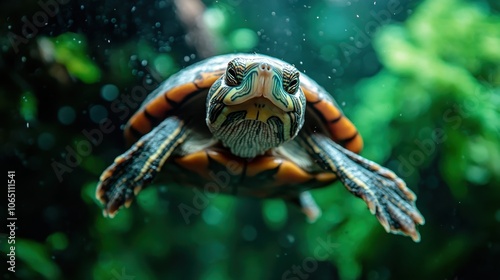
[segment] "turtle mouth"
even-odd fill
[[[244,119],[265,122],[267,122],[270,118],[275,117],[282,119],[286,112],[285,112],[268,99],[263,97],[256,97],[239,104],[235,105],[227,106],[228,112],[240,112],[244,111],[245,115]]]
[[[284,126],[276,117],[266,122],[249,119],[241,119],[221,127],[216,131],[214,133],[215,138],[220,140],[224,147],[228,148],[234,155],[245,158],[252,158],[256,156],[264,154],[267,151],[282,144],[286,141],[283,137],[284,135]]]
[[[291,132],[292,121],[296,118],[293,113],[285,112],[276,106],[269,100],[263,97],[255,97],[237,105],[224,106],[217,118],[213,118],[213,122],[208,119],[208,125],[214,137],[218,140],[235,155],[246,158],[250,158],[264,153],[270,149],[278,146],[289,140],[292,137]]]

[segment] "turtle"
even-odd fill
[[[124,135],[129,145],[129,149],[117,157],[111,165],[102,172],[96,191],[96,197],[102,203],[104,216],[113,217],[123,205],[128,208],[139,192],[161,174],[164,180],[212,192],[253,197],[260,199],[273,198],[283,199],[300,207],[309,221],[313,222],[320,217],[321,211],[311,195],[311,190],[328,186],[338,180],[354,195],[364,200],[370,212],[374,214],[387,232],[409,236],[417,243],[421,238],[416,226],[424,224],[424,219],[415,204],[416,196],[394,172],[359,155],[363,145],[362,137],[354,125],[344,114],[331,95],[311,78],[292,65],[280,59],[260,54],[235,53],[211,57],[184,68],[161,83],[159,87],[147,96],[143,103],[124,127]]]

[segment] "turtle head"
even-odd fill
[[[299,71],[291,65],[273,59],[253,58],[246,58],[240,57],[232,60],[228,63],[225,73],[211,86],[207,99],[207,114],[206,119],[208,127],[216,139],[220,140],[224,146],[230,149],[233,154],[241,157],[250,158],[257,156],[294,138],[303,126],[306,103],[304,94],[300,86]]]

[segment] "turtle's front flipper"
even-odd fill
[[[154,179],[156,175],[160,170],[165,162],[172,154],[176,147],[183,141],[186,136],[186,129],[182,121],[175,117],[171,117],[166,119],[153,130],[145,135],[128,150],[124,153],[116,158],[113,164],[106,169],[102,174],[96,192],[96,197],[104,204],[104,215],[113,217],[122,205],[129,206],[134,198],[143,187]]]
[[[336,174],[339,179],[351,193],[363,199],[367,204],[371,212],[376,215],[378,219],[387,232],[400,233],[410,236],[416,243],[421,239],[415,225],[424,224],[424,219],[415,206],[415,201],[416,197],[411,190],[407,188],[405,183],[391,171],[381,166],[345,149],[323,134],[314,134],[307,136],[302,136],[301,140],[304,142],[310,153],[318,163],[326,170],[330,170]]]

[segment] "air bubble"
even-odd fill
[[[58,111],[58,118],[59,122],[65,125],[69,125],[73,123],[76,117],[76,113],[74,109],[72,107],[68,106],[62,106]]]
[[[45,132],[43,133],[42,133],[38,136],[37,143],[40,149],[45,150],[49,150],[54,146],[55,142],[55,138],[52,133]]]
[[[118,89],[115,85],[111,84],[105,84],[101,89],[101,97],[107,101],[112,101],[117,98],[119,94],[119,90]]]
[[[99,123],[104,119],[108,117],[108,113],[105,107],[101,105],[94,105],[89,109],[90,119],[95,123]]]

